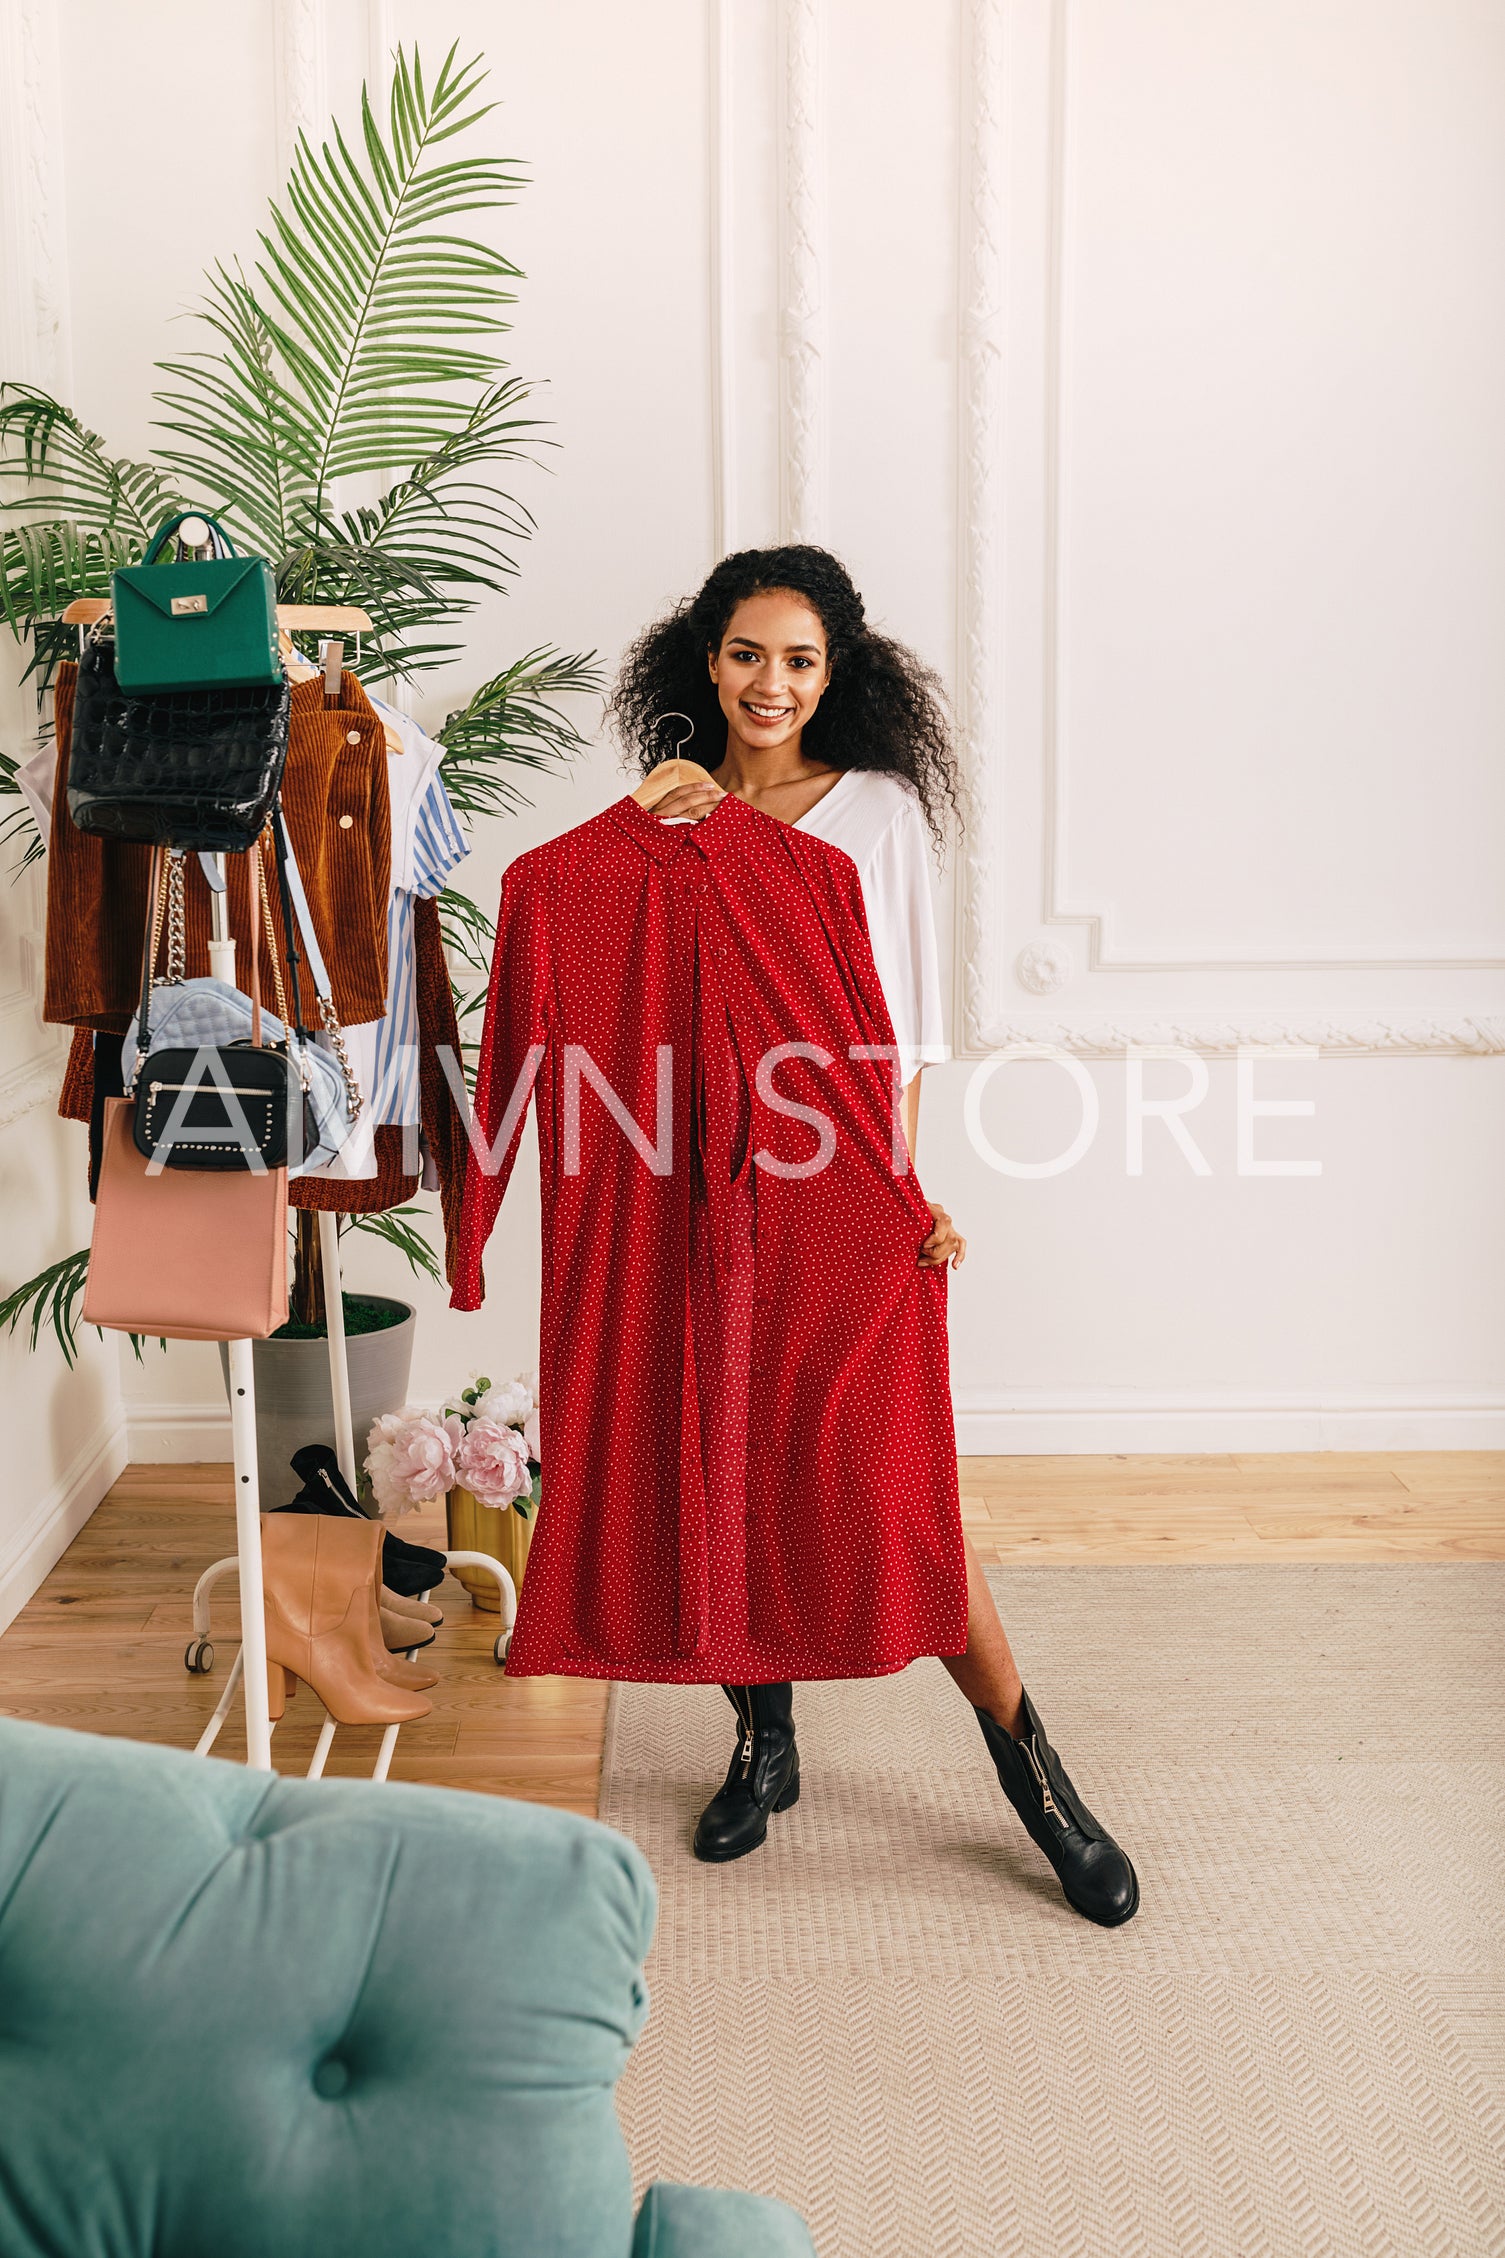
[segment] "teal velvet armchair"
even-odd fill
[[[656,1913],[653,1877],[635,1846],[605,1827],[543,1808],[441,1790],[363,1783],[285,1781],[171,1751],[0,1719],[0,2249],[7,2258],[376,2258],[388,2252],[459,2258],[814,2258],[805,2227],[786,2206],[735,2192],[655,2186],[635,2221],[612,2091],[649,2010],[641,1969]]]

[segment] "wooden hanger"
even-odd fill
[[[686,785],[715,782],[708,772],[700,763],[675,756],[657,765],[631,795],[640,806],[650,809],[671,791]]]
[[[279,629],[302,631],[324,629],[333,632],[371,632],[373,623],[360,607],[345,605],[280,604],[275,608]],[[61,615],[63,623],[73,625],[92,625],[111,611],[111,603],[107,597],[73,599]]]
[[[675,743],[673,754],[655,765],[630,796],[646,810],[650,810],[673,790],[690,785],[715,783],[710,773],[698,762],[681,756],[683,746],[689,743],[695,734],[695,722],[689,714],[671,709],[654,718],[653,728],[678,720],[684,722],[685,728]]]
[[[303,623],[310,628],[333,623],[332,614],[341,611],[351,612],[354,607],[278,606],[279,647],[290,682],[305,682],[317,679],[323,671],[326,684],[326,704],[338,691],[339,644],[321,646],[322,667],[302,657],[296,650],[282,616],[284,609],[319,615]],[[407,748],[394,723],[380,715],[386,749],[391,756],[402,756]],[[356,619],[364,618],[364,614],[354,612]]]
[[[671,793],[677,793],[681,784],[715,784],[715,777],[697,761],[680,761],[660,761],[656,768],[650,768],[632,796],[642,808],[654,808]]]
[[[297,655],[291,643],[291,631],[370,632],[373,625],[368,615],[358,606],[330,604],[279,604],[276,608],[280,648],[291,681],[304,681],[314,679],[321,669]],[[74,599],[61,614],[64,625],[91,626],[111,612],[109,598],[95,597]],[[383,717],[383,732],[388,753],[398,757],[405,752],[404,742],[395,727]]]

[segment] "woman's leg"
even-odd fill
[[[970,1703],[1009,1733],[1017,1735],[1023,1725],[1023,1687],[995,1602],[969,1539],[964,1536],[968,1583],[967,1647],[964,1655],[943,1657],[945,1666]]]
[[[941,1659],[976,1712],[1002,1788],[1034,1840],[1053,1865],[1071,1906],[1099,1925],[1116,1926],[1132,1917],[1139,1905],[1139,1885],[1131,1862],[1078,1795],[1022,1686],[1010,1646],[976,1555],[965,1537],[969,1603],[966,1653]]]

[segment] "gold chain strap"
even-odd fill
[[[166,862],[166,893],[167,965],[162,980],[153,985],[175,985],[184,983],[186,972],[185,860],[183,850],[169,849]]]
[[[352,1124],[359,1119],[364,1107],[364,1097],[353,1071],[343,1033],[331,1000],[320,994],[317,999],[325,1031],[341,1068],[350,1105],[350,1116]]]

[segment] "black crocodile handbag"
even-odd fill
[[[288,746],[290,690],[285,676],[272,686],[127,694],[116,682],[112,642],[96,632],[86,644],[78,666],[67,777],[67,812],[83,832],[187,850],[242,852],[256,841],[278,792]]]

